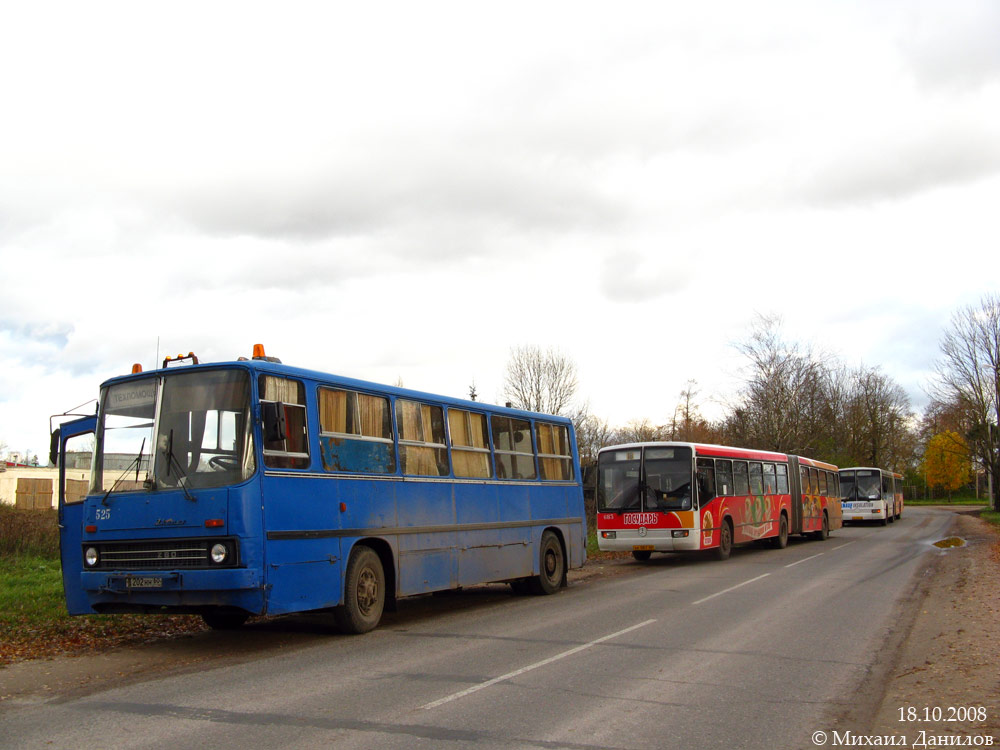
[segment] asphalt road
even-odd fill
[[[889,661],[901,641],[900,619],[912,605],[917,573],[935,541],[945,536],[950,514],[908,507],[902,521],[888,527],[848,527],[823,542],[793,538],[785,551],[761,547],[738,548],[728,562],[657,555],[633,574],[585,580],[551,597],[512,597],[497,585],[405,605],[374,632],[358,638],[333,634],[286,652],[267,648],[259,657],[200,671],[175,673],[78,697],[15,707],[0,715],[0,748],[445,748],[810,748],[813,733],[864,720],[867,705],[877,703]]]

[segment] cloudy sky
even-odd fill
[[[940,335],[954,311],[997,289],[1000,188],[1000,6],[993,0],[941,0],[471,3],[5,2],[0,14],[0,436],[10,450],[46,452],[49,417],[96,396],[102,380],[171,353],[195,351],[203,361],[233,360],[261,343],[287,363],[462,397],[473,380],[484,400],[501,400],[503,369],[513,346],[555,346],[577,363],[580,396],[614,425],[641,417],[664,423],[689,380],[696,379],[706,413],[731,394],[742,364],[734,349],[757,313],[781,315],[786,336],[834,353],[849,365],[881,366],[922,406]]]

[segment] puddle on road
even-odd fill
[[[966,546],[966,540],[959,537],[948,537],[950,538],[943,539],[933,543],[934,546],[943,549]]]

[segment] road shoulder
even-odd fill
[[[893,664],[885,692],[868,733],[872,736],[906,737],[907,747],[919,744],[922,736],[929,747],[928,737],[994,737],[994,744],[1000,745],[1000,605],[1000,538],[992,526],[974,515],[956,513],[950,534],[965,540],[966,546],[937,550],[938,559],[924,569],[926,593]],[[954,720],[957,716],[967,717],[970,708],[985,708],[984,712],[976,711],[976,720]],[[985,713],[985,721],[977,720]]]

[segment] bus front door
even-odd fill
[[[59,468],[58,515],[61,567],[68,613],[74,615],[95,613],[91,607],[81,584],[82,562],[82,542],[85,504],[83,500],[84,493],[67,493],[67,469],[66,465],[67,443],[81,444],[96,435],[97,416],[90,416],[62,424],[53,435],[53,443],[50,458]]]

